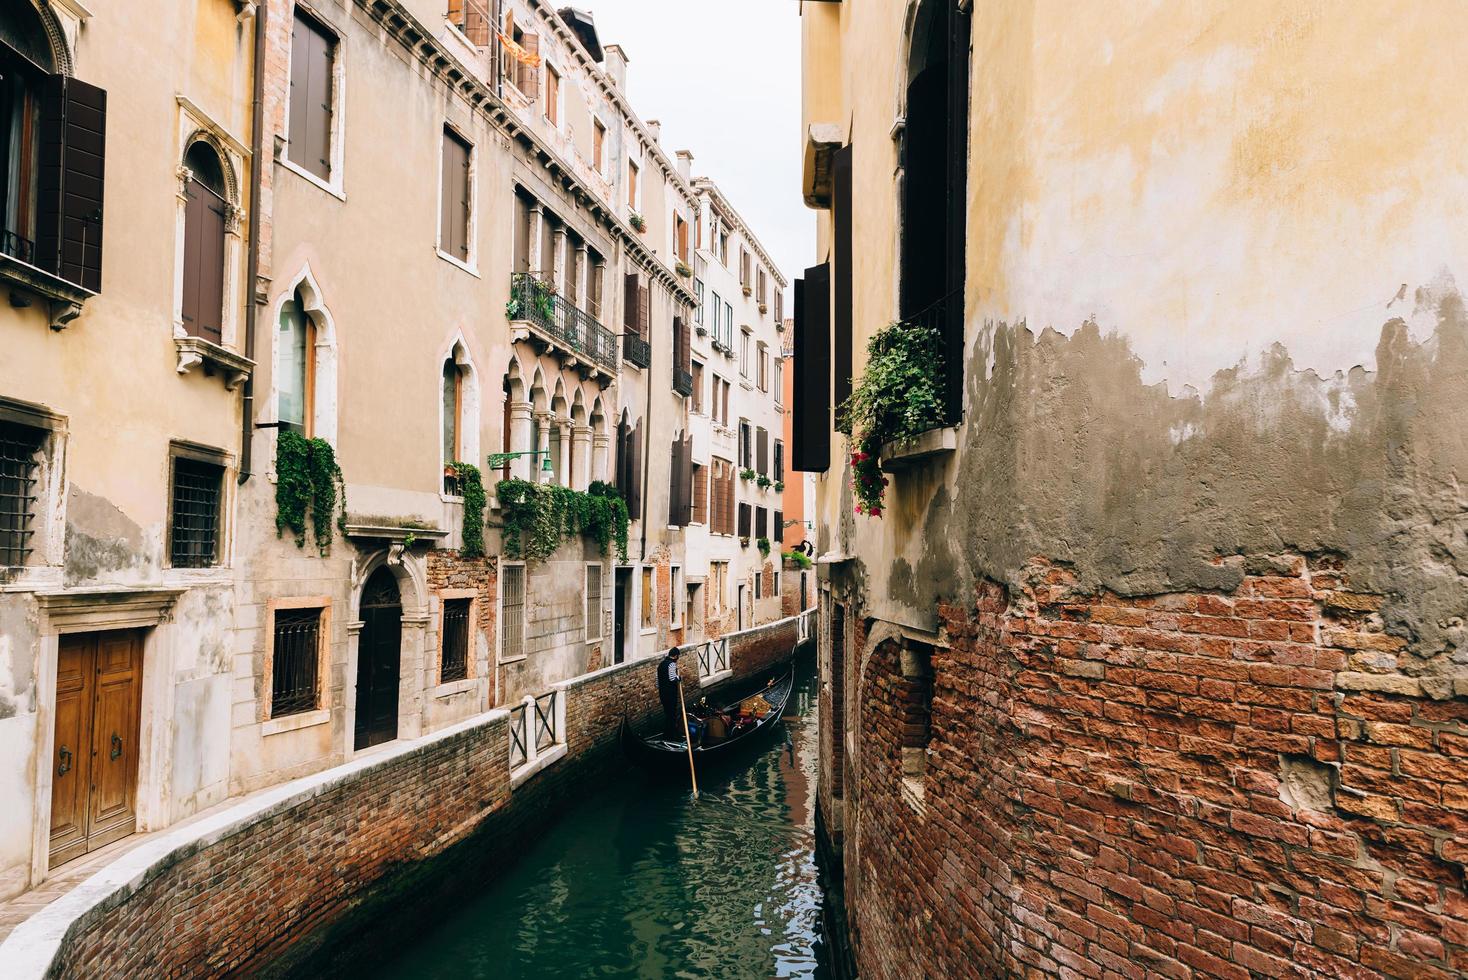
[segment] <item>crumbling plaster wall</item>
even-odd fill
[[[828,527],[821,550],[842,546],[869,565],[872,611],[881,618],[934,627],[935,598],[969,595],[978,575],[1010,581],[1034,554],[1074,563],[1084,581],[1126,594],[1234,587],[1238,573],[1213,560],[1230,554],[1340,553],[1354,582],[1387,595],[1388,628],[1411,642],[1408,670],[1451,674],[1468,602],[1461,587],[1463,502],[1455,480],[1465,451],[1454,416],[1467,386],[1464,309],[1452,276],[1468,267],[1462,167],[1468,133],[1440,122],[1468,111],[1468,93],[1429,50],[1454,8],[1434,2],[1395,12],[1372,5],[1130,5],[987,5],[974,12],[971,106],[965,424],[953,459],[894,477],[893,505],[880,523],[853,515],[840,438],[821,494]],[[857,152],[857,374],[866,336],[892,318],[895,306],[895,151],[888,141],[900,55],[845,79]],[[867,31],[901,29],[900,11],[844,13],[845,47],[868,53]]]

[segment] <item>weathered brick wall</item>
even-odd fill
[[[492,669],[493,653],[497,646],[496,622],[497,596],[497,560],[492,557],[464,558],[456,551],[434,549],[428,552],[426,559],[426,569],[429,588],[434,594],[447,589],[474,589],[477,593],[474,605],[476,628],[482,641],[490,652],[486,662],[478,662],[479,643],[472,644],[471,654],[477,662],[471,666],[477,677],[483,672],[490,682],[489,705],[498,704],[498,693],[494,688],[498,673]]]
[[[1352,591],[1333,567],[1284,558],[1271,574],[1246,576],[1234,594],[1174,594],[1128,599],[1082,592],[1063,569],[1038,566],[1029,586],[1014,596],[986,583],[972,608],[942,608],[950,649],[935,649],[932,741],[919,798],[902,782],[903,696],[896,641],[879,644],[859,674],[861,752],[847,790],[847,896],[863,976],[1273,977],[1277,976],[1450,978],[1468,972],[1468,689],[1397,673],[1401,640],[1383,630],[1377,597]]]
[[[730,648],[729,653],[730,667],[736,678],[745,678],[771,668],[789,658],[796,645],[798,630],[795,620],[783,620],[763,627],[734,634],[730,637]]]
[[[511,792],[508,764],[508,725],[503,717],[477,724],[333,781],[319,792],[306,792],[231,829],[219,839],[174,852],[125,895],[117,895],[75,923],[52,966],[51,975],[181,977],[255,970],[316,930],[338,924],[344,930],[363,928],[367,917],[351,915],[364,902],[422,875],[423,862],[463,842],[480,877],[508,862],[548,825],[548,818],[623,768],[616,735],[623,716],[644,727],[661,715],[656,696],[656,657],[578,678],[567,686],[566,755]],[[773,629],[741,646],[734,670],[740,679],[777,659],[772,644],[794,642],[793,628]],[[698,698],[698,679],[685,671],[690,700]]]

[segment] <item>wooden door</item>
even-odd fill
[[[130,631],[67,635],[61,639],[58,656],[55,749],[53,776],[50,863],[53,867],[135,832],[142,653],[140,633]]]
[[[614,621],[614,663],[620,664],[626,659],[627,617],[630,600],[631,569],[617,568],[615,574]]]
[[[385,568],[378,568],[364,588],[360,611],[364,625],[359,637],[354,748],[361,749],[395,739],[397,735],[402,613],[399,591],[392,573]]]

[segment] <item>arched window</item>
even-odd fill
[[[47,75],[54,71],[51,48],[37,12],[26,3],[8,5],[0,17],[0,158],[4,164],[4,179],[0,183],[0,216],[3,220],[3,232],[0,236],[0,251],[26,262],[35,263],[38,150],[37,130],[40,119],[40,92]]]
[[[969,13],[950,0],[922,0],[912,23],[907,80],[903,158],[900,312],[904,321],[919,321],[938,327],[943,338],[947,408],[950,420],[956,421],[961,410],[968,150]]]
[[[463,416],[464,383],[463,372],[452,356],[445,359],[442,368],[442,395],[443,459],[446,464],[462,460],[461,423]]]
[[[277,384],[278,416],[281,427],[311,437],[313,433],[316,334],[314,322],[306,311],[306,303],[298,288],[282,306],[279,320],[278,343],[279,376]]]
[[[182,316],[184,329],[189,334],[217,343],[222,342],[224,303],[225,265],[225,243],[229,208],[223,166],[217,153],[209,144],[198,140],[189,149],[184,162],[191,175],[184,188],[185,198]]]

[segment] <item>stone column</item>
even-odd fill
[[[589,310],[589,254],[586,242],[582,240],[576,245],[576,281],[574,285],[577,306],[583,310]]]
[[[592,430],[590,426],[578,425],[572,429],[572,471],[573,475],[572,488],[581,491],[586,490],[591,480],[592,452]]]
[[[505,452],[520,452],[536,448],[532,445],[533,435],[532,404],[528,401],[515,401],[510,406],[511,434],[510,445],[505,447]],[[531,466],[534,457],[520,456],[510,462],[510,473],[513,478],[529,481],[532,477]]]
[[[595,481],[609,482],[607,472],[610,437],[606,432],[596,432],[592,438],[591,463],[591,479]]]
[[[559,294],[566,295],[568,291],[567,272],[566,268],[567,246],[566,234],[564,226],[557,225],[552,232],[551,281]]]
[[[556,461],[557,471],[560,475],[562,484],[566,486],[571,486],[572,425],[569,419],[556,419],[556,424],[560,432],[559,447],[560,459]]]
[[[544,460],[548,459],[549,450],[550,426],[556,421],[549,411],[534,412],[534,418],[538,425],[539,438],[538,443],[534,448],[541,454],[531,458],[532,470],[531,481],[539,483],[550,482],[550,474],[545,473],[543,469]]]
[[[532,274],[543,277],[545,273],[544,261],[547,257],[543,254],[544,222],[544,208],[538,201],[531,206],[530,217],[529,265]]]

